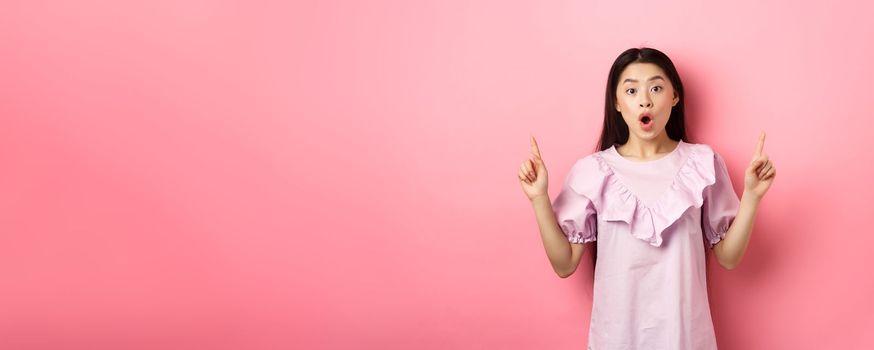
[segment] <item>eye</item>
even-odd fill
[[[652,88],[653,92],[657,92],[662,90],[663,88],[660,86],[655,86]]]
[[[629,94],[633,94],[635,89],[633,88],[628,88],[630,89],[626,89],[626,93]]]

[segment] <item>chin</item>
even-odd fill
[[[663,132],[664,134],[664,128],[659,128],[661,129],[654,129],[654,130],[650,132],[646,132],[641,130],[636,131],[635,134],[639,139],[645,140],[649,140],[658,138]]]

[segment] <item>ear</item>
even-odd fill
[[[674,93],[675,97],[673,101],[672,107],[677,105],[676,104],[679,102],[680,99],[676,92]]]

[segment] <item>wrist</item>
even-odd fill
[[[742,195],[742,199],[747,198],[748,200],[752,200],[753,202],[758,203],[761,201],[762,197],[749,190],[745,190]]]
[[[544,202],[551,203],[549,198],[548,193],[546,193],[542,194],[536,195],[530,198],[531,203],[535,205],[539,203]]]

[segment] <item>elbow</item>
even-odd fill
[[[721,261],[719,262],[722,267],[727,270],[734,270],[739,264],[739,262],[737,261]]]
[[[561,270],[556,269],[555,271],[558,276],[563,279],[570,277],[574,272],[574,270],[573,269],[569,269]]]
[[[720,243],[713,247],[716,259],[721,267],[727,270],[734,270],[739,264],[743,255],[732,254],[724,250],[724,246]]]

